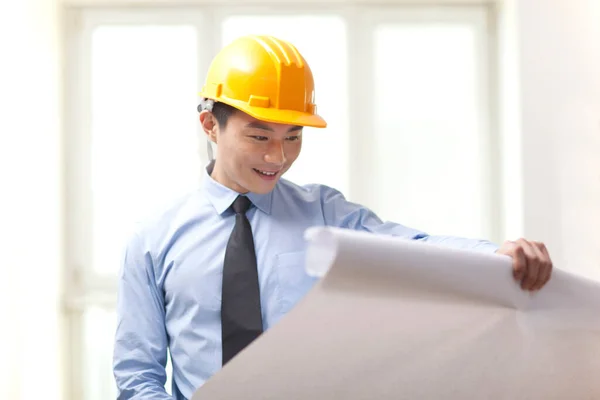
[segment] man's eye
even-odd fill
[[[287,139],[285,140],[291,141],[295,141],[299,140],[300,136],[290,136],[285,138]]]
[[[250,136],[254,139],[258,141],[264,141],[268,140],[268,138],[264,136]]]

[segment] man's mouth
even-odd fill
[[[255,172],[256,172],[260,175],[264,176],[265,177],[274,177],[278,174],[278,170],[277,172],[258,170],[260,169],[253,168]]]

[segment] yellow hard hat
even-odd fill
[[[314,82],[312,72],[302,56],[292,44],[271,36],[248,35],[237,39],[222,49],[212,61],[200,96],[230,105],[246,113],[259,120],[276,123],[323,128],[327,126],[326,121],[317,114],[314,102]]]

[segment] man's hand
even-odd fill
[[[544,286],[549,280],[551,276],[553,266],[548,251],[543,243],[520,239],[516,241],[506,241],[495,253],[511,256],[513,260],[513,275],[516,281],[519,282],[522,289],[533,291],[538,290]]]

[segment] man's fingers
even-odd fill
[[[535,242],[529,242],[529,245],[535,255],[535,258],[538,268],[536,281],[532,284],[531,290],[538,290],[542,287],[545,282],[546,276],[546,269],[544,261],[545,256],[544,255],[539,247],[539,243]]]
[[[533,290],[538,290],[542,288],[549,280],[551,276],[553,266],[548,252],[545,245],[539,242],[532,242],[532,246],[537,253],[540,260],[540,267],[537,282]]]
[[[512,255],[513,261],[513,276],[516,281],[521,282],[525,276],[526,271],[527,267],[527,263],[525,258],[525,254],[521,246],[514,242],[509,242],[505,243],[506,248],[507,246],[508,254]]]
[[[498,253],[508,255],[512,257],[513,274],[514,278],[524,290],[537,290],[544,286],[550,279],[553,267],[547,250],[544,244],[539,242],[533,242],[522,239],[515,241],[506,241],[501,248],[497,250]]]
[[[540,243],[540,248],[545,257],[544,261],[548,264],[549,270],[547,275],[546,284],[550,279],[552,274],[553,268],[553,263],[551,259],[550,255],[544,243]]]
[[[521,283],[521,288],[528,290],[533,290],[536,286],[539,273],[540,269],[541,260],[532,244],[527,241],[523,239],[519,239],[517,243],[523,250],[525,256],[526,262],[526,269],[525,274]]]

